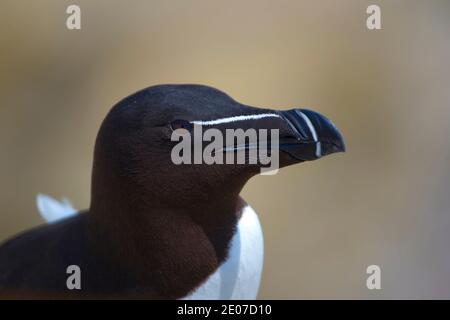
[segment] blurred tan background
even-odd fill
[[[68,196],[79,209],[88,207],[93,144],[100,123],[112,105],[125,96],[147,86],[163,83],[201,83],[219,88],[245,104],[274,108],[310,107],[330,117],[338,125],[346,140],[348,152],[281,170],[276,176],[257,176],[246,187],[242,196],[259,212],[264,229],[266,250],[260,298],[389,298],[450,298],[450,0],[368,1],[299,1],[185,1],[48,1],[2,0],[0,9],[0,241],[26,229],[43,223],[36,209],[35,195],[41,192],[57,197]],[[66,29],[66,6],[74,3],[81,5],[83,29],[74,32]],[[377,3],[382,9],[382,31],[366,30],[366,7]],[[372,264],[380,265],[382,274],[381,290],[367,290],[366,285],[366,267]]]

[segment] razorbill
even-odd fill
[[[313,160],[345,149],[342,137],[332,122],[318,113],[307,109],[295,109],[280,111],[251,107],[238,102],[219,90],[201,85],[160,85],[147,88],[129,96],[114,106],[103,121],[95,143],[91,188],[91,201],[89,209],[77,213],[67,201],[61,203],[42,195],[38,196],[38,208],[49,223],[15,237],[0,246],[0,296],[26,298],[133,298],[166,299],[255,299],[257,294],[263,263],[263,238],[257,213],[238,195],[248,179],[260,172],[261,164],[207,164],[175,165],[171,159],[171,151],[175,143],[171,138],[172,131],[181,128],[190,130],[192,125],[198,124],[224,132],[228,129],[277,129],[279,133],[279,168],[305,161]],[[81,286],[72,291],[67,286],[68,266],[79,266]]]

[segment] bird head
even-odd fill
[[[138,202],[142,197],[152,202],[153,207],[185,207],[192,202],[197,204],[238,194],[249,178],[261,172],[266,172],[302,162],[315,160],[327,155],[345,150],[343,138],[333,123],[321,114],[307,109],[294,109],[283,111],[252,107],[238,102],[219,90],[201,85],[160,85],[147,88],[130,95],[113,107],[103,122],[96,140],[92,188],[93,198],[113,198]]]

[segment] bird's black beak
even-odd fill
[[[190,122],[194,127],[194,135],[197,137],[195,128],[215,129],[226,139],[215,139],[219,146],[217,149],[208,147],[211,156],[215,157],[219,154],[239,154],[243,161],[247,153],[241,151],[248,151],[248,160],[259,159],[259,166],[265,168],[266,163],[270,163],[270,168],[278,168],[304,161],[315,160],[330,154],[345,151],[343,138],[333,123],[321,114],[307,109],[293,109],[285,111],[258,108],[241,105],[234,112],[212,120],[208,119]],[[228,130],[233,131],[236,138],[228,139]],[[250,133],[246,134],[252,130],[259,131],[259,137]],[[261,131],[270,132],[270,138],[266,135],[261,135]],[[252,141],[255,137],[259,141]],[[199,149],[201,153],[204,149]]]
[[[295,159],[301,161],[305,161],[314,160],[333,153],[340,152],[345,152],[345,145],[342,136],[334,124],[328,119],[319,113],[306,109],[293,109],[280,112],[281,117],[285,120],[289,128],[290,133],[280,137],[279,146],[280,150],[288,154]]]

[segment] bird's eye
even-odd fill
[[[171,122],[170,125],[171,129],[174,131],[178,129],[184,129],[188,131],[191,131],[193,127],[192,123],[191,123],[188,121],[179,119]]]

